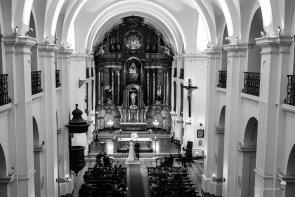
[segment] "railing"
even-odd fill
[[[285,100],[284,99],[284,103],[291,105],[295,105],[295,75],[287,75],[288,80],[287,91],[287,96]]]
[[[177,77],[177,68],[174,68],[174,72],[173,77]]]
[[[41,85],[41,71],[32,71],[31,74],[32,91],[32,95],[39,93],[43,91]]]
[[[256,95],[254,96],[259,96],[260,88],[260,73],[250,72],[244,72],[244,89],[241,91],[247,94]]]
[[[11,102],[11,100],[8,96],[8,74],[0,74],[0,106],[7,104]]]
[[[226,83],[227,75],[227,71],[219,71],[219,77],[217,87],[224,88],[226,88]]]
[[[184,68],[180,68],[180,72],[179,79],[184,79]]]
[[[56,74],[55,72],[56,76],[55,74],[56,84],[56,88],[61,87],[60,74],[60,70],[56,70]]]

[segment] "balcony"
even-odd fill
[[[295,106],[295,75],[287,75],[288,80],[287,91],[287,96],[284,101],[284,103]]]
[[[179,80],[180,79],[184,79],[184,68],[180,68]]]
[[[219,77],[217,87],[222,88],[226,88],[227,73],[227,71],[219,71]]]
[[[244,72],[244,89],[241,91],[244,93],[256,96],[259,96],[260,88],[260,73],[250,72]]]
[[[56,73],[55,78],[56,76],[55,80],[56,78],[56,88],[61,87],[60,74],[60,70],[56,70],[56,71],[55,75]]]
[[[11,100],[8,96],[8,74],[0,74],[0,106],[7,104],[11,102]]]
[[[42,87],[41,86],[41,71],[32,71],[31,74],[32,91],[32,95],[37,94],[43,91]]]

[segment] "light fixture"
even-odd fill
[[[160,124],[158,120],[156,118],[153,122],[153,125],[156,127]]]
[[[267,35],[266,31],[262,30],[261,33],[260,31],[261,37],[266,37]]]
[[[192,120],[189,118],[188,118],[185,123],[187,124],[185,125],[191,125],[192,124]]]
[[[70,180],[69,175],[67,175],[66,174],[65,179],[61,178],[57,178],[56,181],[58,183],[66,183],[71,182],[71,178]]]
[[[277,27],[278,35],[281,36],[281,30],[280,26]]]
[[[212,181],[218,183],[222,183],[226,181],[227,180],[223,177],[218,177],[217,179],[215,174],[213,174],[213,178]]]
[[[86,83],[86,80],[83,80],[79,79],[79,87],[80,89],[83,85],[84,84]]]
[[[107,122],[107,126],[112,127],[114,123],[112,120],[110,120]]]
[[[18,27],[17,25],[14,29],[13,35],[16,36],[18,35]]]
[[[25,36],[30,36],[28,35],[31,31],[32,32],[35,30],[33,28],[29,28],[29,29],[25,34]]]
[[[283,180],[280,182],[281,190],[284,190],[286,186],[287,182]]]

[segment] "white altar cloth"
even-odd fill
[[[118,138],[118,142],[127,142],[132,140],[135,141],[139,141],[148,142],[153,140],[150,138],[139,138],[135,139],[129,138]]]

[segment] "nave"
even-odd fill
[[[166,152],[162,154],[159,152],[157,156],[145,154],[142,156],[146,158],[140,158],[140,165],[132,165],[126,164],[126,158],[123,157],[127,155],[115,156],[118,158],[110,157],[112,165],[117,167],[120,166],[127,169],[127,186],[128,188],[124,196],[132,197],[143,196],[140,192],[142,191],[145,197],[150,197],[156,196],[151,193],[151,188],[148,186],[151,185],[148,171],[158,169],[162,172],[166,170],[168,173],[168,168],[161,168],[160,166],[161,162],[160,158],[164,158],[164,155],[170,154]],[[183,167],[183,163],[176,158],[174,158],[173,161],[172,168],[178,170],[183,170],[187,172],[187,179],[191,180],[192,186],[190,187],[194,187],[199,194],[201,193],[201,185],[203,170],[203,160],[194,160],[190,162],[187,162],[186,167]],[[95,168],[97,163],[94,151],[97,150],[97,145],[92,145],[90,149],[92,152],[88,158],[86,158],[86,165],[78,174],[77,182],[72,197],[79,197],[79,193],[81,186],[85,183],[83,177],[86,171],[91,168]],[[173,145],[167,145],[165,141],[159,144],[164,144],[164,146],[161,150],[165,150],[165,146],[167,151]],[[198,195],[188,195],[191,196],[200,196]],[[157,196],[164,196],[162,194]]]

